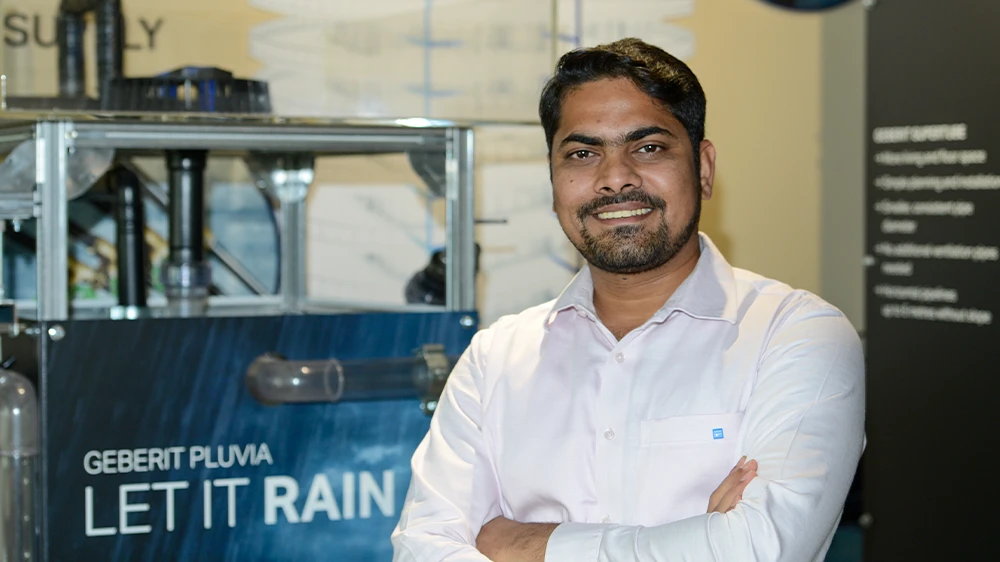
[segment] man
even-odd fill
[[[555,212],[565,233],[589,263],[556,300],[503,319],[476,335],[451,375],[428,434],[413,457],[411,486],[393,540],[397,561],[662,561],[823,560],[863,448],[864,391],[862,350],[856,333],[840,312],[813,295],[729,266],[707,236],[698,233],[701,200],[712,195],[716,150],[704,136],[705,94],[687,65],[659,49],[633,38],[564,55],[541,97],[540,114],[548,143]]]

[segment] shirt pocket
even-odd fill
[[[710,496],[729,473],[736,461],[736,443],[743,417],[742,412],[724,414],[692,415],[643,420],[640,425],[640,442],[637,474],[636,523],[644,525],[662,524],[706,513]]]

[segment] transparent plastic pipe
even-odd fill
[[[0,561],[27,561],[36,559],[35,530],[36,483],[35,478],[39,448],[39,429],[38,408],[35,390],[27,378],[15,372],[0,369]]]
[[[272,404],[329,402],[409,398],[424,396],[432,388],[425,361],[419,357],[394,358],[370,360],[340,361],[335,359],[313,360],[287,360],[277,355],[267,354],[256,359],[248,369],[246,381],[251,394],[261,403]]]

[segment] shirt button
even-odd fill
[[[610,516],[606,516],[600,521],[604,524],[608,524],[612,522],[612,520]]]
[[[583,310],[579,309],[576,310],[576,311],[579,317],[586,318],[587,316],[587,312]]]
[[[625,359],[623,353],[617,353],[615,356],[615,361],[619,363],[623,363]]]
[[[604,437],[608,440],[613,440],[616,436],[615,432],[611,429],[607,429],[604,433]]]

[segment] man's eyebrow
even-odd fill
[[[656,126],[650,126],[634,130],[623,135],[620,142],[623,144],[640,140],[651,135],[661,134],[673,138],[677,137],[672,132],[664,128]]]
[[[657,126],[647,126],[625,133],[611,144],[618,146],[637,141],[649,136],[660,134],[672,138],[677,136],[667,129]],[[561,147],[570,143],[578,143],[589,146],[595,146],[602,147],[608,144],[603,138],[591,136],[581,133],[571,133],[562,140],[559,145]]]
[[[561,147],[569,143],[575,142],[590,146],[604,146],[605,142],[603,138],[589,136],[579,133],[572,133],[568,135],[561,141],[559,146]]]

